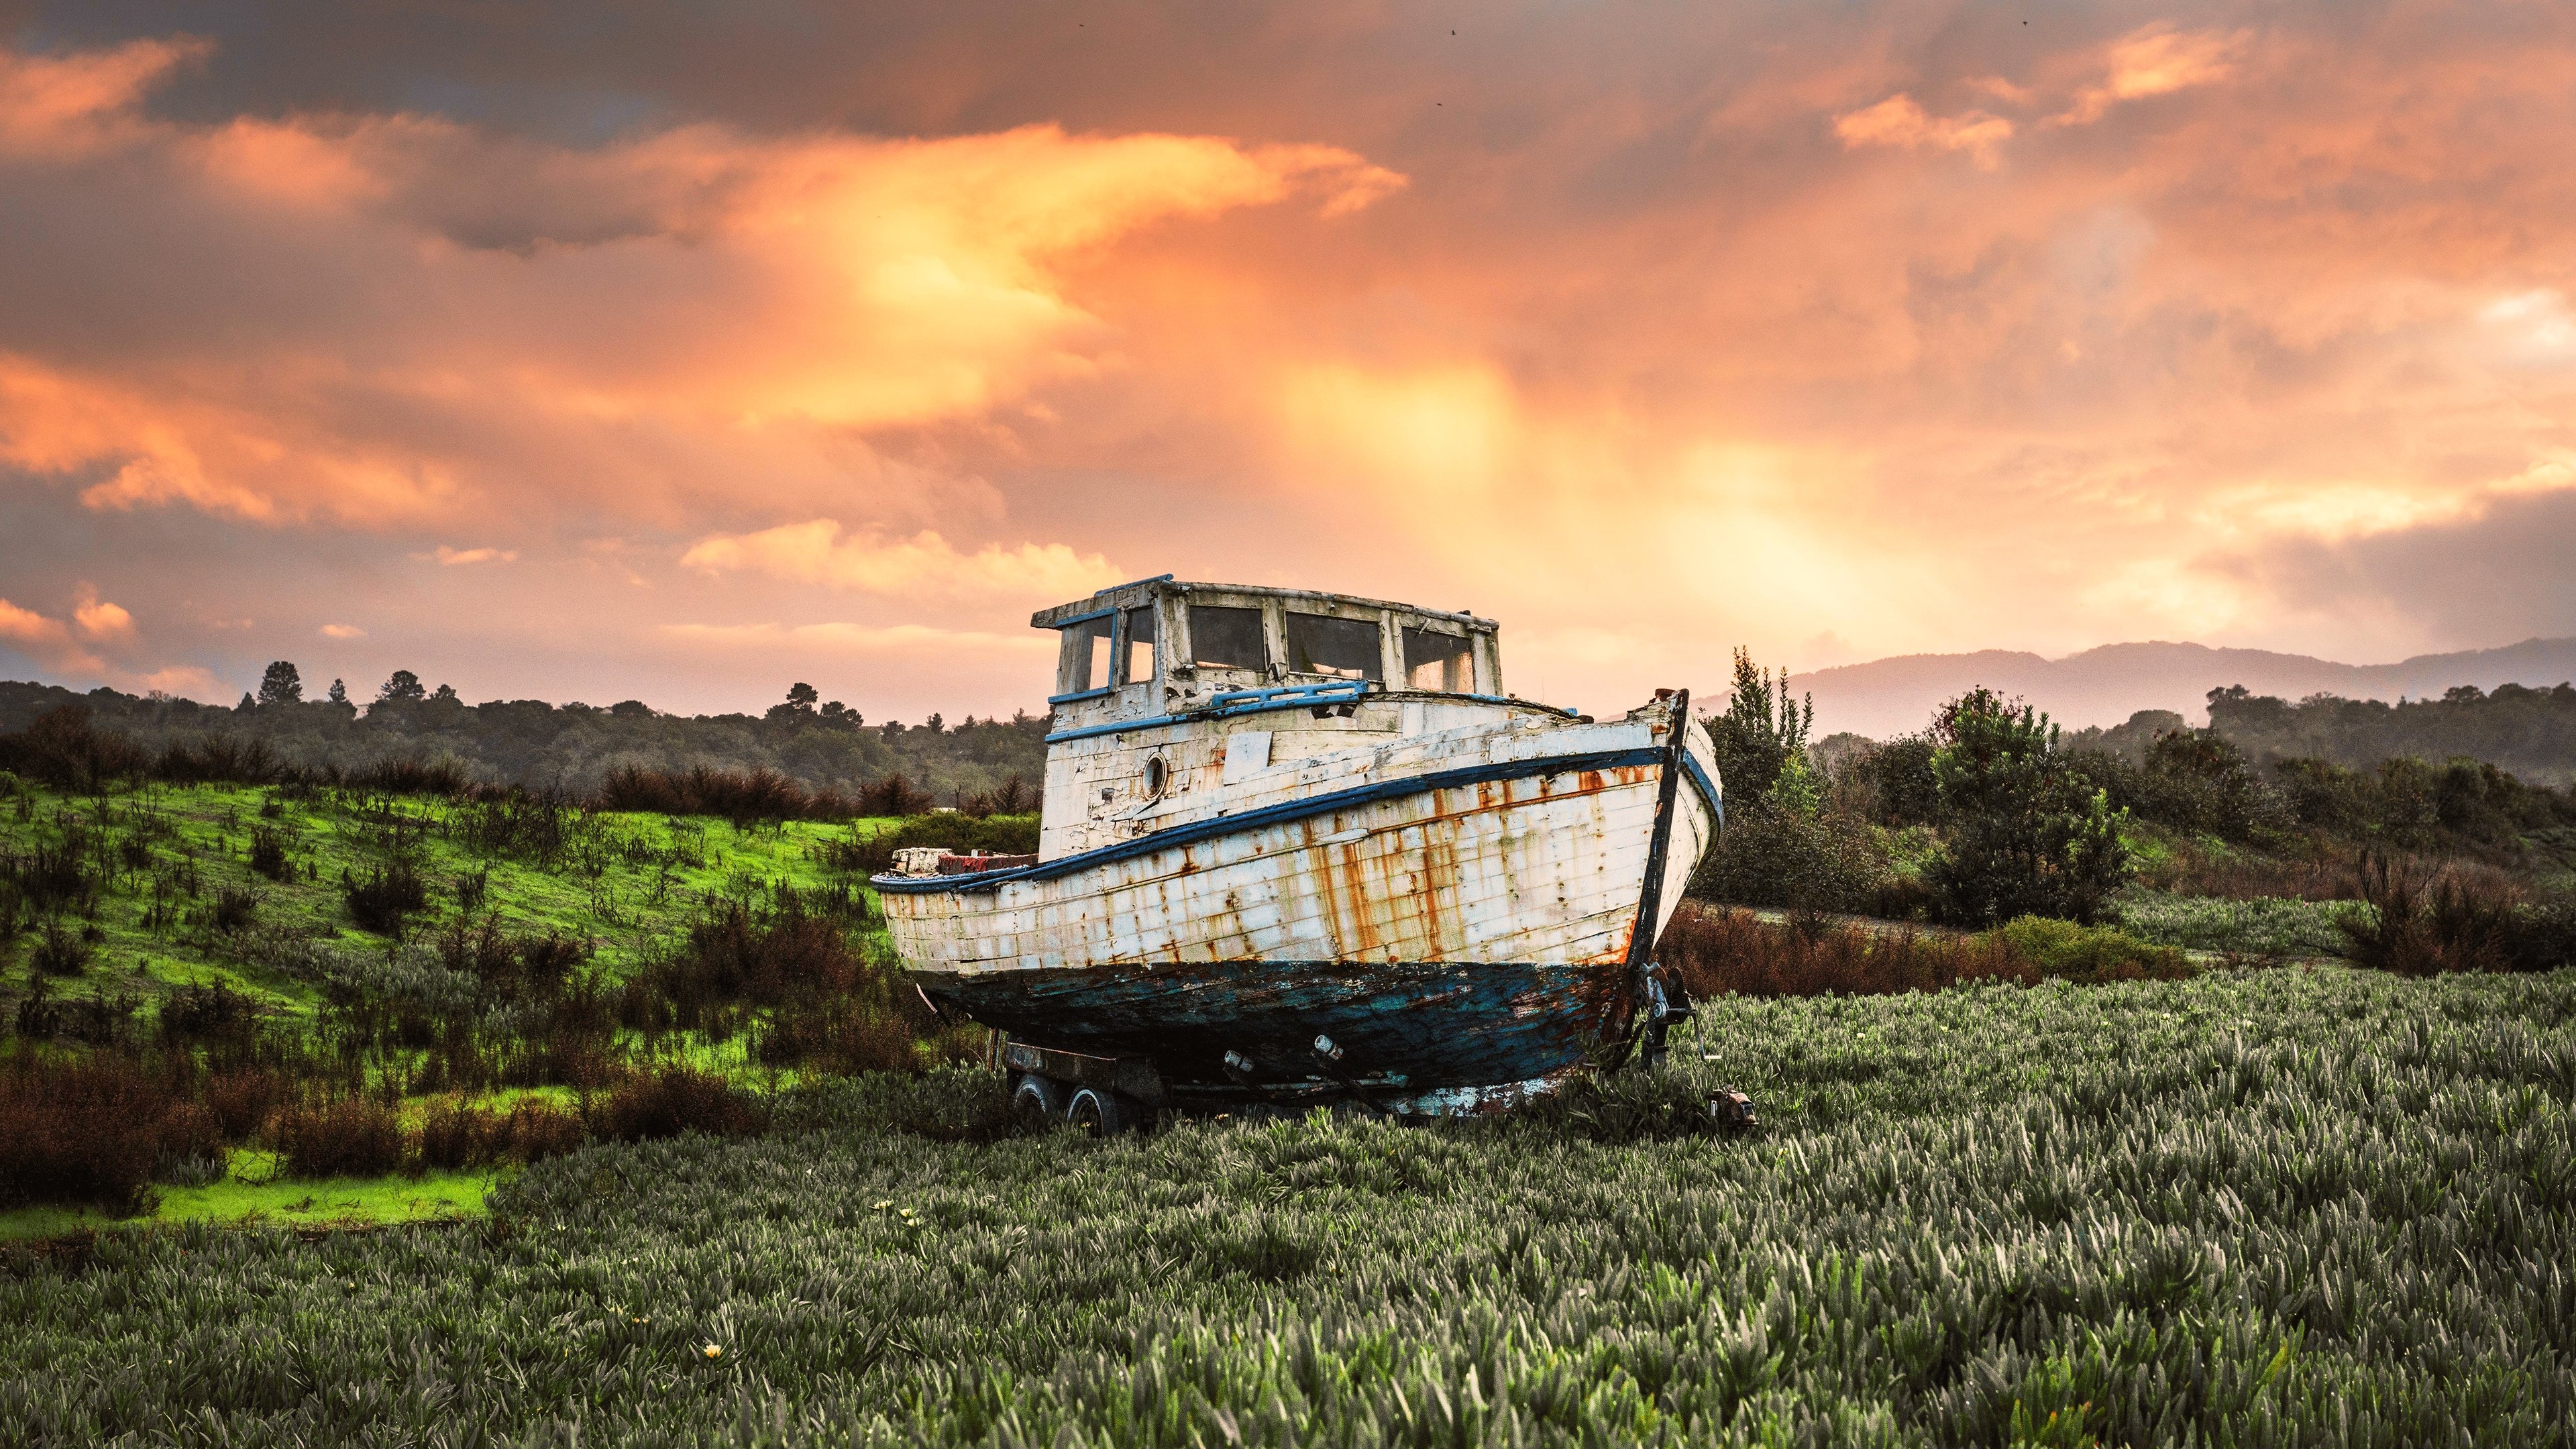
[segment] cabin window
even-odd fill
[[[1125,611],[1125,641],[1119,680],[1122,684],[1148,682],[1153,678],[1156,637],[1156,611],[1150,606],[1131,608]]]
[[[1290,612],[1285,619],[1290,672],[1374,681],[1381,681],[1380,627],[1376,622]]]
[[[1407,627],[1402,632],[1407,687],[1417,690],[1456,693],[1474,693],[1472,637]]]
[[[1061,678],[1064,693],[1077,695],[1109,688],[1113,617],[1105,615],[1063,627]]]
[[[1195,667],[1263,671],[1268,667],[1261,609],[1254,607],[1191,605],[1189,635]]]

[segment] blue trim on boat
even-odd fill
[[[1019,869],[953,876],[919,877],[884,874],[871,877],[870,885],[884,893],[986,892],[1011,882],[1047,880],[1217,837],[1252,831],[1402,796],[1564,773],[1666,763],[1669,750],[1651,746],[1490,763],[1387,780],[1262,808],[1231,816],[1219,816]]]
[[[1174,576],[1171,572],[1159,575],[1140,579],[1099,591],[1100,594],[1114,593],[1124,589],[1146,585],[1173,581]]]
[[[1050,705],[1081,701],[1105,696],[1114,692],[1114,685],[1085,691],[1049,697],[1047,701]]]
[[[1369,680],[1352,680],[1280,686],[1257,689],[1218,692],[1210,697],[1210,703],[1220,708],[1243,703],[1275,700],[1308,703],[1356,699],[1367,692]]]
[[[1724,825],[1724,807],[1722,797],[1717,785],[1708,775],[1705,767],[1684,747],[1683,754],[1687,776],[1709,805],[1715,815],[1717,825],[1722,829]]]
[[[1077,615],[1070,616],[1043,627],[1059,631],[1072,625],[1100,618],[1113,616],[1122,611],[1116,608],[1104,608]]]

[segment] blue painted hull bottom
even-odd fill
[[[1028,1042],[1088,1055],[1149,1060],[1178,1099],[1250,1094],[1282,1097],[1362,1094],[1403,1100],[1456,1091],[1467,1110],[1480,1090],[1525,1094],[1590,1062],[1626,1040],[1635,1009],[1633,969],[1619,962],[1586,964],[1231,961],[958,972],[914,971],[914,978],[934,1001]],[[1339,1061],[1324,1061],[1313,1044],[1321,1034],[1343,1049]],[[1227,1071],[1227,1052],[1251,1059],[1248,1078]]]

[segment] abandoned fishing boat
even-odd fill
[[[1114,1132],[1155,1107],[1356,1098],[1400,1116],[1499,1110],[1627,1049],[1665,1001],[1647,972],[1650,949],[1723,817],[1713,750],[1682,692],[1666,691],[1618,719],[1597,720],[1506,694],[1494,621],[1339,595],[1174,581],[1165,575],[1037,613],[1032,625],[1061,635],[1037,855],[1005,858],[907,849],[874,884],[909,974],[932,1005],[1001,1030],[1020,1105]]]

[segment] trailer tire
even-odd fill
[[[1025,1072],[1018,1079],[1013,1089],[1011,1104],[1013,1115],[1029,1126],[1044,1126],[1063,1119],[1066,1114],[1066,1095],[1063,1086],[1049,1078]]]
[[[1118,1092],[1101,1088],[1084,1087],[1076,1091],[1067,1109],[1067,1116],[1075,1126],[1095,1137],[1108,1137],[1135,1130],[1140,1124],[1142,1115],[1136,1104]]]

